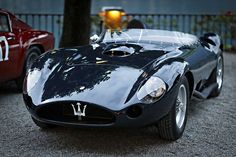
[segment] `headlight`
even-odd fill
[[[155,76],[151,77],[147,80],[147,81],[139,90],[137,94],[138,99],[142,101],[144,101],[148,103],[152,103],[156,101],[162,97],[166,90],[166,86],[163,80],[157,77],[153,77]]]

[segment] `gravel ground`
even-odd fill
[[[165,141],[160,139],[156,133],[156,128],[152,127],[133,129],[119,129],[115,128],[109,129],[84,129],[59,127],[51,130],[42,130],[35,126],[31,119],[29,114],[24,106],[21,94],[16,92],[15,85],[11,82],[1,86],[0,91],[0,157],[11,156],[41,156],[45,157],[54,156],[56,157],[61,156],[215,156],[222,156],[231,157],[236,156],[236,83],[235,79],[236,73],[236,55],[229,53],[225,53],[225,73],[223,91],[219,97],[202,101],[200,100],[192,100],[190,105],[187,126],[182,138],[174,142]]]

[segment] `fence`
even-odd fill
[[[179,31],[194,34],[200,37],[203,33],[210,32],[216,32],[222,37],[225,48],[229,48],[233,45],[231,44],[236,42],[236,15],[203,15],[181,14],[130,14],[126,15],[131,19],[132,18],[138,19],[145,23],[148,28],[160,29],[169,30]],[[33,27],[33,28],[38,29],[46,30],[53,33],[55,37],[55,46],[58,47],[62,31],[63,19],[63,14],[16,14],[17,18],[18,17]],[[91,34],[99,33],[100,29],[100,18],[96,15],[91,15]]]

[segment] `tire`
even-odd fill
[[[36,125],[42,129],[48,129],[56,127],[55,126],[55,125],[45,123],[41,122],[36,119],[32,117],[31,117],[33,121]]]
[[[221,54],[217,59],[217,66],[213,72],[212,81],[213,83],[217,83],[218,85],[218,87],[214,90],[212,92],[210,96],[211,97],[216,97],[220,95],[222,88],[223,83],[224,69],[223,54]]]
[[[41,50],[38,47],[34,46],[32,47],[30,47],[27,51],[26,60],[25,58],[23,70],[21,76],[18,78],[17,78],[15,82],[16,82],[17,88],[20,93],[22,90],[24,78],[26,74],[27,71],[35,59],[41,54]]]
[[[184,131],[186,125],[187,119],[187,112],[189,101],[189,86],[187,78],[184,76],[183,76],[180,83],[178,92],[175,102],[172,107],[169,113],[158,122],[157,126],[158,132],[160,137],[167,140],[175,140],[179,139],[182,135]]]

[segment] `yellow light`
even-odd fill
[[[99,15],[102,19],[106,28],[113,29],[121,29],[122,25],[122,16],[126,15],[125,14],[124,11],[118,10],[105,10],[101,12],[100,11]]]
[[[114,19],[120,19],[121,17],[121,12],[120,11],[112,10],[113,11],[108,11],[107,14],[107,18]]]

